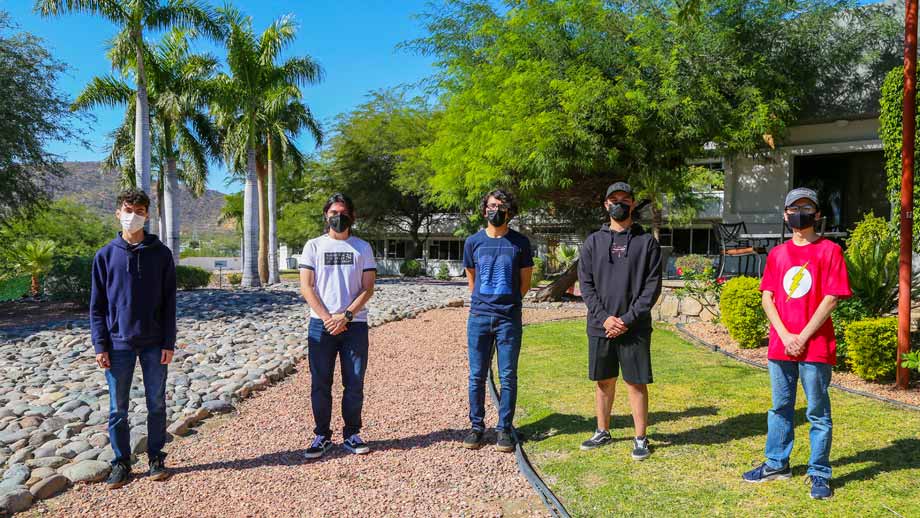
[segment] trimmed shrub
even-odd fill
[[[208,286],[211,276],[211,272],[199,267],[178,265],[176,268],[176,280],[177,288],[183,290],[189,290]]]
[[[543,259],[539,257],[534,257],[533,260],[534,264],[532,272],[532,278],[531,282],[533,286],[536,286],[545,279],[545,263]]]
[[[847,360],[854,373],[863,379],[869,381],[875,381],[892,377],[895,373],[897,353],[897,318],[893,317],[878,318],[861,320],[850,323],[846,330],[846,340],[848,352]]]
[[[399,269],[400,274],[406,277],[419,277],[422,273],[422,266],[417,260],[413,259],[406,259],[401,265]]]
[[[0,302],[19,299],[29,294],[31,279],[29,275],[23,276],[12,276],[4,278],[0,275]]]
[[[440,280],[450,280],[450,274],[448,264],[442,261],[439,265],[436,275],[436,278]]]
[[[226,275],[228,282],[232,285],[237,286],[241,284],[242,278],[242,273],[229,273]]]
[[[55,259],[51,269],[45,280],[45,293],[51,300],[75,303],[85,307],[89,307],[92,285],[92,256],[78,256],[74,257],[63,257]]]
[[[846,330],[851,322],[868,318],[873,316],[869,310],[863,305],[859,299],[855,297],[853,297],[839,301],[831,316],[835,333],[837,362],[835,366],[835,370],[842,371],[849,371],[848,356],[848,349],[846,339]]]
[[[743,348],[755,348],[761,345],[762,340],[766,337],[768,321],[762,307],[762,295],[759,289],[759,280],[751,277],[737,277],[729,280],[722,286],[720,301],[721,320],[732,338]]]

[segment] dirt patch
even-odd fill
[[[54,322],[88,318],[88,310],[75,304],[63,302],[37,301],[29,299],[21,299],[16,301],[0,302],[0,330],[18,327],[25,327],[42,325]]]
[[[908,390],[899,390],[895,388],[893,383],[876,383],[864,381],[851,372],[842,372],[834,371],[831,381],[846,388],[913,405],[920,406],[920,383],[916,380],[912,381]],[[741,349],[722,326],[705,322],[699,322],[685,325],[684,329],[691,334],[704,341],[717,346],[726,351],[761,365],[766,366],[768,362],[767,355],[767,347],[760,347],[753,349]]]

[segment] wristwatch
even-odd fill
[[[353,313],[349,310],[345,310],[344,314],[346,321],[350,322],[352,321],[354,317]]]

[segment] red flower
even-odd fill
[[[678,276],[683,276],[683,269],[681,268],[677,268],[676,272]]]
[[[716,280],[717,284],[721,285],[722,284],[726,282],[726,277],[718,277]]]

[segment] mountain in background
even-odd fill
[[[66,198],[85,206],[104,217],[110,217],[115,211],[115,199],[121,188],[118,174],[103,171],[99,162],[67,162],[63,165],[69,173],[50,189],[54,199]],[[180,222],[183,238],[192,238],[200,234],[233,234],[233,226],[222,226],[218,224],[221,210],[225,204],[224,193],[207,189],[201,197],[194,199],[180,183]],[[156,197],[151,193],[151,217],[152,231],[156,233]]]

